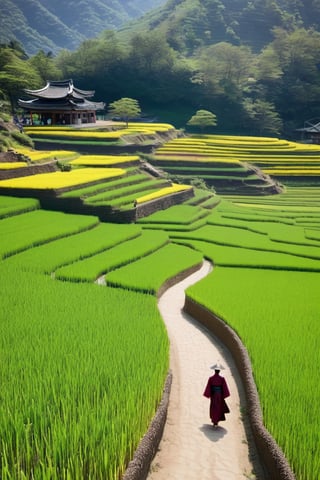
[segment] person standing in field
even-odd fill
[[[225,421],[225,414],[230,412],[228,405],[226,403],[225,398],[230,397],[230,392],[226,381],[224,377],[220,375],[220,370],[224,368],[222,365],[217,363],[211,367],[215,371],[214,375],[210,376],[207,383],[205,390],[203,394],[205,397],[210,398],[210,405],[209,414],[213,424],[216,427],[220,421]]]

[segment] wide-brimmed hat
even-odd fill
[[[224,365],[220,362],[219,362],[215,363],[215,364],[211,366],[211,369],[216,370],[221,370],[225,369]]]

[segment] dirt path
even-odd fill
[[[262,478],[254,475],[252,459],[255,455],[255,451],[249,450],[245,427],[241,419],[240,405],[245,406],[243,391],[238,374],[231,356],[215,338],[192,318],[182,311],[184,300],[184,290],[190,285],[195,283],[208,274],[211,268],[210,262],[205,262],[202,268],[197,272],[168,290],[159,300],[159,309],[166,325],[171,344],[170,363],[173,379],[166,426],[159,450],[151,466],[148,480],[234,480]],[[214,373],[210,368],[219,359],[227,368],[220,373],[227,379],[231,394],[227,402],[232,412],[226,416],[226,421],[220,423],[219,427],[214,430],[209,417],[209,400],[202,396],[208,377]]]

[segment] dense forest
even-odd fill
[[[319,31],[320,25],[320,0],[314,0],[215,0],[170,0],[160,9],[149,11],[143,18],[124,27],[121,31],[128,32],[146,30],[158,30],[166,34],[169,45],[175,49],[188,55],[193,53],[200,47],[224,41],[237,45],[249,45],[254,51],[258,51],[273,40],[272,30],[276,27],[291,31],[297,28],[312,28]]]
[[[49,80],[72,78],[79,88],[96,90],[96,99],[107,104],[122,97],[137,98],[144,113],[165,121],[169,121],[182,128],[197,109],[204,109],[215,112],[218,122],[215,132],[294,136],[296,128],[303,126],[304,121],[320,116],[320,35],[319,30],[320,0],[274,0],[169,0],[166,4],[118,31],[105,30],[96,37],[82,41],[76,50],[62,50],[56,55],[41,50],[29,57],[17,42],[3,45],[0,50],[0,88],[4,100],[9,100],[14,107],[17,99],[22,97],[24,88],[39,88]]]
[[[73,50],[79,46],[81,42],[88,38],[92,38],[98,35],[105,29],[116,29],[131,19],[137,18],[147,11],[164,3],[164,0],[55,0],[1,0],[0,11],[0,43],[6,43],[12,41],[17,41],[21,43],[28,54],[35,54],[39,49],[43,49],[46,53],[50,52],[56,53],[63,48]]]

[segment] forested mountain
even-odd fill
[[[320,31],[320,0],[155,0],[0,0],[0,43],[7,43],[12,40],[18,40],[28,54],[33,54],[41,49],[55,53],[62,48],[73,50],[85,39],[97,37],[104,29],[121,30],[121,34],[126,38],[138,31],[160,31],[165,35],[170,46],[187,55],[192,55],[197,48],[219,42],[224,41],[237,45],[248,45],[257,52],[273,39],[272,30],[276,27],[292,30],[296,28],[313,28]]]
[[[17,41],[21,43],[28,54],[33,54],[42,49],[46,52],[51,51],[55,53],[62,48],[73,50],[85,39],[96,37],[105,29],[116,29],[131,19],[140,17],[145,12],[164,3],[164,0],[31,0],[0,0],[0,43],[7,43],[11,41]]]
[[[122,30],[122,34],[128,35],[138,31],[159,30],[165,34],[169,44],[175,49],[186,54],[192,54],[197,48],[219,42],[224,41],[237,45],[247,45],[257,52],[273,39],[272,31],[276,27],[291,31],[296,28],[313,28],[319,31],[320,27],[320,0],[184,0],[168,0],[166,4],[157,10],[149,12],[141,19],[126,26]]]
[[[95,19],[101,20],[105,11],[113,12],[114,26],[117,20],[137,14],[146,8],[146,0],[97,0],[83,1],[41,0],[1,0],[0,8],[14,5],[15,9],[11,19],[24,35],[21,8],[32,13],[32,19],[42,29],[32,33],[39,44],[39,50],[28,58],[16,42],[0,46],[0,95],[8,101],[14,111],[17,98],[21,98],[24,88],[40,88],[49,80],[72,78],[79,88],[96,90],[96,99],[107,104],[124,96],[138,100],[144,112],[161,120],[172,122],[181,128],[199,108],[211,111],[219,118],[215,131],[234,133],[284,135],[288,137],[307,120],[320,117],[320,0],[215,0],[171,0],[118,30],[114,27],[105,29],[94,37]],[[54,56],[47,53],[41,36],[48,32],[64,48]],[[45,23],[44,12],[50,12],[51,29]],[[66,30],[75,48],[67,49]],[[92,38],[81,40],[85,31],[92,33]],[[30,49],[20,37],[24,49],[29,53]],[[55,29],[58,24],[61,29],[59,34]],[[57,12],[64,21],[58,20]],[[0,32],[3,36],[3,21]],[[69,31],[64,28],[68,22]],[[162,0],[152,0],[158,4]]]

